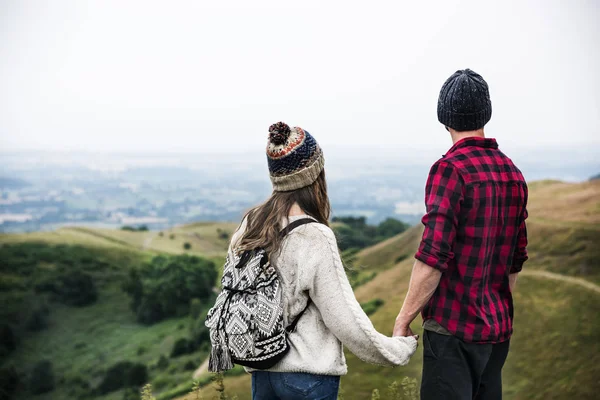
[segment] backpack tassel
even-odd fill
[[[209,360],[209,364],[208,368],[210,372],[220,372],[229,370],[234,367],[232,361],[231,356],[229,350],[226,346],[212,346],[212,348]]]

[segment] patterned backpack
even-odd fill
[[[310,304],[310,298],[306,307],[288,327],[284,328],[282,290],[280,281],[275,267],[270,264],[268,255],[262,248],[241,253],[241,255],[227,256],[222,279],[222,290],[208,314],[204,325],[209,328],[212,347],[209,362],[209,369],[212,373],[232,369],[234,363],[256,369],[267,369],[273,366],[289,352],[288,334],[294,331],[298,321]],[[279,233],[284,236],[300,225],[317,222],[309,218],[302,218],[291,223]]]

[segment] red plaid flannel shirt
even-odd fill
[[[521,271],[524,262],[527,258],[526,208],[528,189],[522,174],[509,158],[500,151],[495,140],[475,137],[470,137],[457,142],[442,159],[438,160],[431,169],[426,186],[426,215],[421,219],[426,228],[415,258],[441,271],[442,276],[438,287],[422,312],[423,320],[433,319],[455,336],[466,342],[485,343],[498,343],[508,340],[512,333],[513,304],[509,283],[509,274]]]

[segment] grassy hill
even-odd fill
[[[160,254],[188,254],[206,257],[221,266],[230,235],[237,225],[225,223],[197,223],[159,232],[77,228],[65,228],[52,232],[0,235],[1,266],[0,271],[0,335],[5,321],[15,328],[17,346],[13,352],[0,358],[0,368],[14,366],[21,378],[21,386],[14,399],[87,399],[116,363],[124,361],[146,366],[148,377],[159,400],[180,396],[189,391],[194,370],[207,359],[207,348],[201,348],[171,358],[178,342],[188,339],[203,316],[174,317],[151,325],[140,324],[130,306],[131,298],[121,289],[130,268],[144,265]],[[592,399],[600,388],[596,378],[600,373],[600,270],[599,266],[600,220],[600,181],[573,184],[551,181],[530,184],[529,259],[520,278],[516,295],[515,334],[505,372],[505,393],[507,399]],[[352,255],[350,260],[357,282],[365,282],[354,290],[361,304],[380,299],[384,302],[370,317],[382,333],[391,334],[393,322],[404,297],[422,227],[414,226],[403,233]],[[373,388],[380,388],[384,399],[388,384],[407,376],[419,379],[422,353],[420,349],[408,367],[394,369],[370,366],[348,353],[349,374],[341,380],[346,399],[369,399]],[[81,270],[92,277],[96,285],[97,301],[82,307],[62,304],[35,293],[34,287],[44,282],[44,276],[71,270]],[[31,385],[31,371],[41,360],[51,360],[56,389],[46,394],[34,395],[24,388]],[[238,395],[240,400],[250,398],[250,377],[237,369],[225,379],[227,393]],[[93,399],[108,400],[130,400],[138,397],[135,391],[119,390]],[[38,331],[27,328],[34,315],[47,326]],[[201,391],[205,399],[214,398],[214,389],[208,385]],[[206,383],[211,376],[204,372],[199,378]],[[413,330],[420,332],[420,321],[414,321]],[[200,315],[207,302],[194,312]],[[184,243],[192,247],[185,251]]]
[[[235,228],[235,224],[221,223],[203,223],[176,227],[163,233],[79,228],[65,228],[52,232],[0,235],[0,303],[0,332],[9,323],[15,337],[16,347],[9,355],[2,354],[4,346],[0,346],[0,368],[15,367],[21,382],[14,399],[88,399],[93,389],[100,384],[110,367],[123,360],[147,366],[149,379],[154,384],[155,392],[169,399],[174,394],[187,393],[191,384],[191,375],[207,356],[206,349],[200,349],[188,354],[171,357],[177,342],[189,338],[198,318],[187,316],[171,318],[151,325],[140,324],[130,306],[132,299],[121,289],[130,268],[137,267],[149,262],[159,253],[203,255],[221,265],[224,259],[229,237]],[[40,293],[37,288],[50,278],[74,271],[82,271],[94,280],[97,301],[83,307],[64,304],[44,292]],[[26,388],[32,386],[32,369],[42,360],[51,360],[55,390],[34,397]],[[94,399],[123,400],[124,392],[119,390]],[[212,304],[212,300],[198,306],[204,310]],[[182,246],[187,241],[193,246],[186,252]]]
[[[530,184],[529,252],[531,257],[520,277],[515,297],[515,332],[511,345],[511,351],[504,370],[504,390],[506,399],[595,399],[600,388],[600,315],[600,287],[594,284],[600,283],[600,225],[600,182],[596,181],[579,184],[545,181]],[[416,226],[403,233],[358,253],[352,264],[363,274],[377,273],[375,278],[354,290],[360,303],[381,298],[385,302],[371,317],[376,328],[386,334],[391,334],[394,320],[404,299],[413,262],[413,257],[423,228]],[[341,380],[346,399],[369,399],[373,389],[378,387],[384,396],[389,384],[406,376],[419,379],[422,359],[422,347],[408,366],[394,369],[374,366],[364,363],[347,352],[349,374]],[[250,398],[250,376],[238,376],[224,379],[227,391],[242,400]],[[214,388],[207,387],[202,392],[206,399],[212,397]],[[420,321],[413,322],[413,331],[421,333]],[[181,399],[192,400],[194,396],[186,396]]]

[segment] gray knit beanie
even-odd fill
[[[324,159],[322,150],[312,135],[308,132],[299,127],[291,128],[283,122],[279,122],[270,126],[269,131],[269,139],[266,151],[270,176],[274,191],[291,191],[308,186],[315,182],[324,167]]]
[[[492,109],[488,86],[482,76],[469,69],[456,71],[443,85],[439,95],[437,111],[439,121],[447,127],[451,128],[457,131],[470,131],[482,128],[491,119]]]

